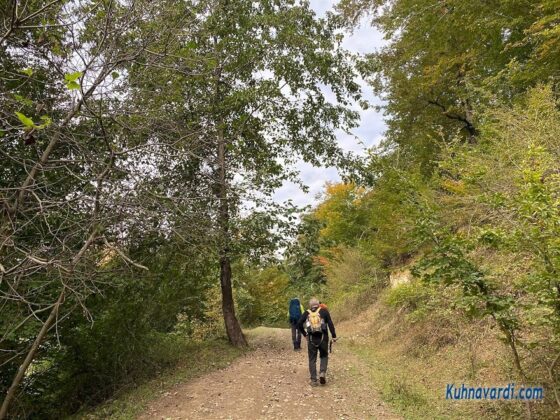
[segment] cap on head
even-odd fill
[[[319,306],[319,300],[316,298],[311,298],[309,302],[309,305],[310,309],[313,309]]]

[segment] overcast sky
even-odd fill
[[[275,195],[275,201],[282,202],[291,198],[296,205],[302,206],[316,203],[318,194],[322,191],[326,182],[335,182],[341,180],[335,168],[316,168],[302,162],[298,167],[301,172],[301,179],[309,188],[309,193],[304,193],[298,186],[287,182]],[[354,132],[355,136],[350,136],[344,133],[338,133],[338,141],[342,148],[347,151],[363,154],[365,149],[379,143],[385,129],[382,115],[371,108],[365,111],[361,110],[357,107],[356,109],[360,112],[361,118],[360,126]],[[364,20],[361,25],[351,34],[347,34],[344,43],[344,47],[353,52],[364,53],[372,52],[382,44],[382,36]],[[324,15],[326,11],[331,9],[337,0],[310,0],[311,6],[319,16]],[[362,83],[364,97],[373,103],[379,103],[378,99],[374,97],[370,87]]]

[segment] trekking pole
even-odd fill
[[[329,353],[332,353],[332,347],[333,341],[331,338],[329,345]]]

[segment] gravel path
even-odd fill
[[[361,362],[335,343],[330,359],[326,386],[310,387],[309,381],[306,344],[300,352],[294,352],[291,348],[290,330],[260,327],[250,332],[249,339],[254,350],[224,369],[213,372],[190,382],[178,385],[153,402],[139,418],[144,419],[350,419],[396,419],[387,406],[381,402],[369,385]],[[342,329],[339,334],[345,334]]]

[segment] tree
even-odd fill
[[[443,145],[453,140],[458,133],[465,142],[475,143],[480,133],[479,125],[486,108],[500,101],[508,102],[532,85],[549,77],[557,77],[559,64],[554,53],[558,46],[550,29],[558,19],[551,12],[553,2],[543,1],[528,2],[521,0],[504,2],[497,0],[481,2],[414,0],[385,1],[381,0],[343,0],[338,7],[350,26],[362,16],[369,13],[373,23],[383,34],[387,42],[380,50],[369,55],[362,69],[377,93],[386,100],[385,110],[388,124],[387,139],[393,143],[413,151],[413,158],[423,166],[425,173],[433,168],[434,159]]]
[[[173,66],[174,60],[190,63],[190,75],[166,70],[153,76],[158,80],[167,80],[180,97],[167,102],[166,109],[182,110],[179,118],[184,118],[186,129],[197,132],[199,165],[206,187],[214,195],[208,202],[208,210],[212,216],[213,226],[207,234],[207,243],[213,246],[219,263],[223,315],[229,340],[236,345],[246,345],[245,339],[235,315],[232,290],[232,260],[248,252],[235,236],[241,208],[252,202],[257,210],[270,209],[268,196],[287,179],[297,179],[289,165],[300,158],[314,164],[344,164],[347,160],[337,145],[335,134],[336,129],[349,130],[355,123],[358,115],[349,108],[352,101],[360,98],[350,55],[341,48],[340,22],[333,18],[319,20],[306,2],[282,1],[216,1],[186,2],[182,4],[193,18],[189,34],[172,57],[162,61],[162,67]],[[329,103],[323,87],[331,88],[337,103]]]
[[[358,116],[349,107],[360,96],[350,55],[341,48],[340,22],[335,18],[317,19],[305,1],[214,1],[100,2],[38,1],[22,2],[8,1],[2,20],[5,30],[0,35],[1,84],[0,111],[2,118],[0,152],[7,163],[0,168],[0,284],[2,343],[0,387],[7,392],[0,413],[3,418],[35,359],[70,339],[58,341],[60,331],[77,324],[78,308],[88,321],[92,316],[87,304],[98,307],[101,294],[119,300],[120,293],[107,290],[121,282],[112,272],[128,267],[134,274],[158,265],[159,259],[148,257],[168,247],[186,247],[182,255],[205,269],[187,271],[204,273],[201,286],[207,287],[206,262],[215,261],[220,273],[223,313],[229,339],[236,345],[246,344],[234,311],[232,287],[232,260],[272,254],[269,231],[279,224],[288,225],[293,207],[280,208],[269,201],[272,193],[285,179],[298,180],[290,165],[300,158],[314,164],[346,165],[350,160],[337,146],[335,130],[352,128]],[[138,286],[129,290],[145,291],[154,285]],[[326,88],[336,97],[332,104],[327,99]],[[158,277],[151,274],[141,277],[146,283]],[[132,296],[124,306],[139,304]],[[118,314],[118,301],[108,312]],[[169,305],[176,308],[184,302],[180,299]],[[171,326],[173,319],[159,324]]]
[[[367,223],[363,209],[360,205],[365,195],[365,189],[352,183],[344,183],[332,184],[328,183],[325,187],[325,196],[323,200],[317,207],[314,212],[314,216],[326,226],[321,231],[321,237],[328,243],[335,245],[343,244],[346,245],[353,245],[360,239],[363,234],[364,227]]]
[[[59,323],[78,307],[88,314],[84,301],[92,294],[99,292],[99,273],[105,271],[102,262],[109,251],[139,270],[145,267],[131,260],[122,250],[131,219],[138,218],[141,205],[138,194],[130,194],[142,168],[134,163],[139,155],[139,144],[130,144],[134,137],[126,135],[132,131],[117,118],[128,115],[118,95],[123,93],[119,78],[125,64],[138,60],[156,39],[166,36],[165,26],[145,31],[141,40],[137,38],[139,28],[161,11],[151,2],[120,3],[114,2],[27,2],[11,1],[8,6],[10,18],[0,43],[2,125],[0,151],[3,161],[0,182],[0,298],[2,302],[2,364],[13,377],[9,384],[1,382],[7,388],[0,412],[0,418],[4,418],[29,367],[37,355],[47,346],[41,346]]]
[[[312,213],[302,215],[299,225],[296,238],[286,249],[286,259],[287,271],[290,277],[292,284],[299,288],[306,285],[311,285],[312,288],[325,282],[325,278],[323,268],[319,262],[319,254],[321,250],[321,244],[320,231],[326,226]]]
[[[511,351],[515,368],[521,377],[535,377],[535,365],[545,366],[539,377],[546,381],[546,375],[559,405],[557,366],[558,361],[560,300],[558,277],[559,249],[558,239],[560,214],[558,210],[559,189],[557,164],[559,150],[556,134],[559,124],[557,100],[549,86],[539,86],[520,98],[514,106],[498,108],[487,114],[479,143],[476,148],[458,143],[449,148],[439,163],[441,173],[433,178],[433,200],[418,220],[417,233],[432,244],[416,266],[424,278],[462,287],[463,296],[458,304],[472,315],[493,317]],[[523,352],[532,356],[524,359]]]

